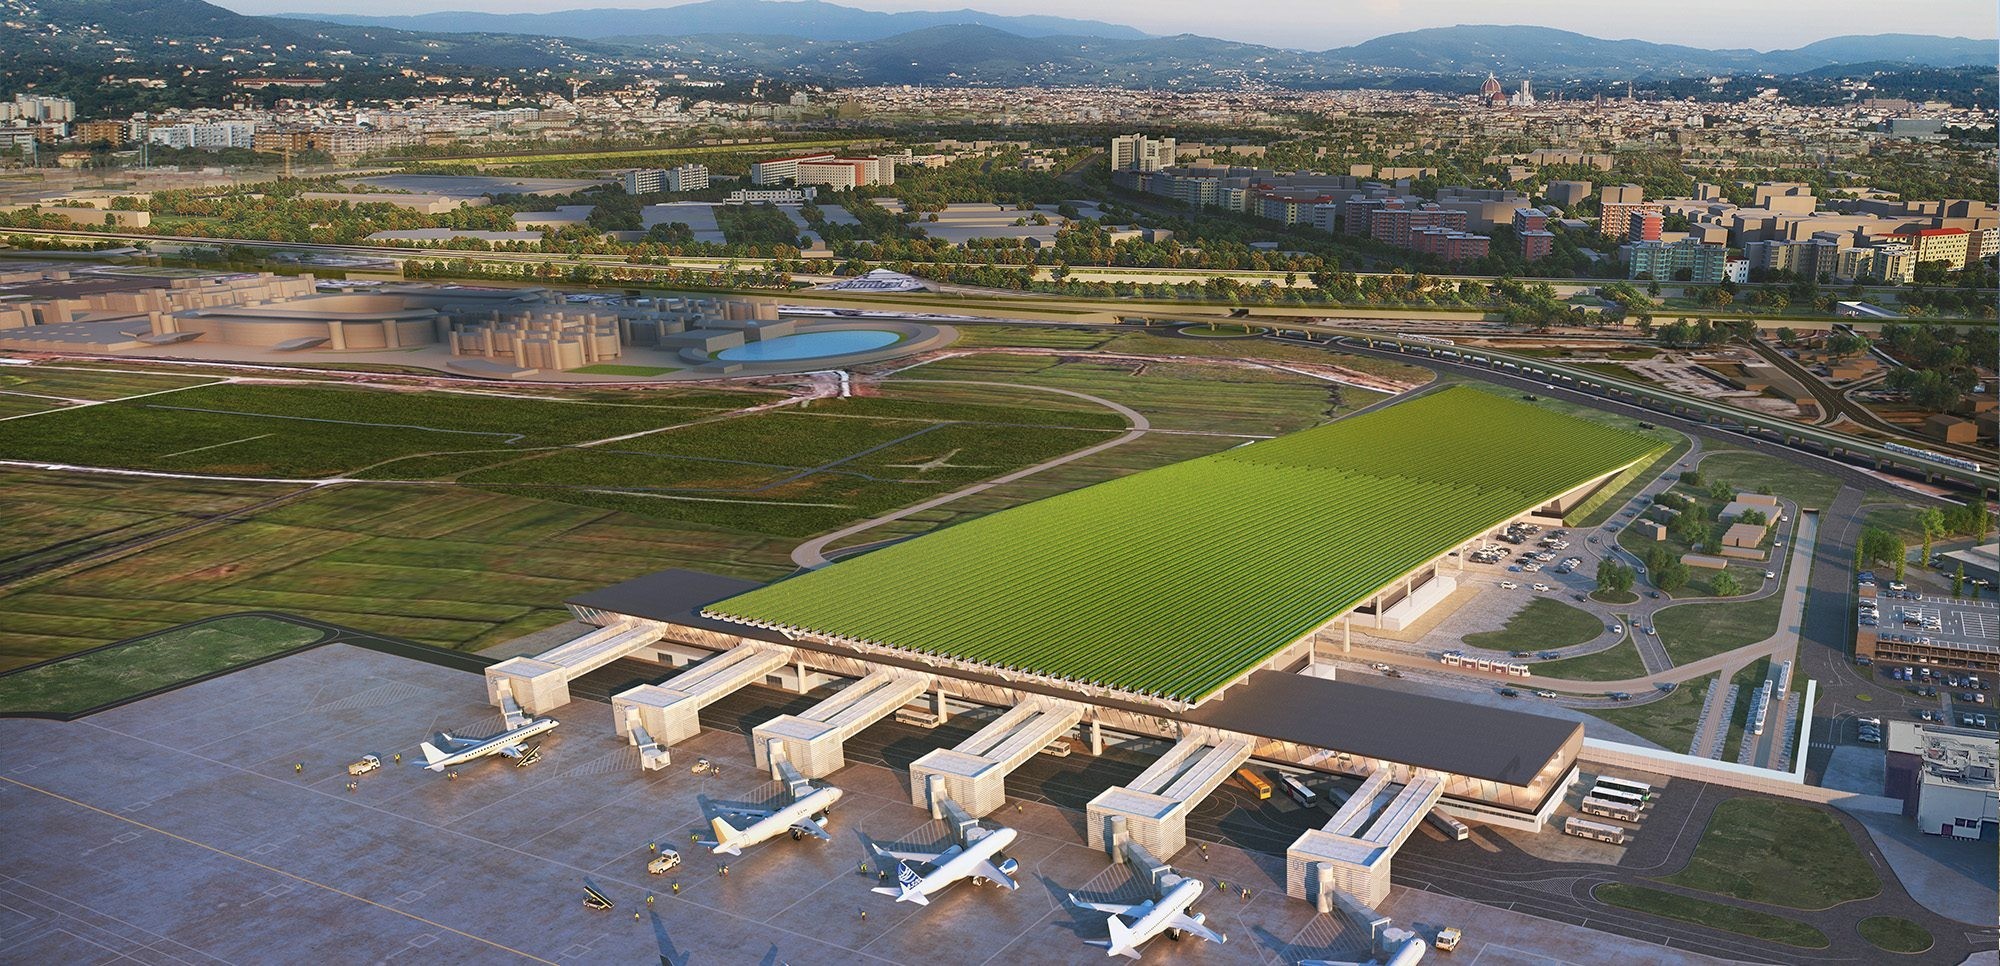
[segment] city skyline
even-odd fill
[[[1821,0],[1810,18],[1797,17],[1789,8],[1761,10],[1719,0],[1699,0],[1670,7],[1622,9],[1614,27],[1599,16],[1600,7],[1588,0],[1535,0],[1509,5],[1499,17],[1492,5],[1472,0],[1360,0],[1340,22],[1323,19],[1324,9],[1308,0],[1257,0],[1241,10],[1255,15],[1219,22],[1208,5],[1194,0],[1069,4],[1048,0],[987,0],[963,4],[945,0],[841,0],[840,6],[880,12],[968,10],[997,15],[1036,15],[1091,19],[1129,26],[1159,36],[1187,33],[1277,47],[1317,50],[1350,45],[1385,35],[1433,27],[1498,23],[1566,29],[1605,39],[1633,39],[1716,49],[1784,50],[1836,36],[1884,33],[1879,6],[1855,0]],[[473,9],[491,14],[540,13],[603,8],[657,9],[685,5],[668,0],[488,0],[474,5],[463,0],[350,0],[337,10],[322,0],[228,0],[222,5],[244,14],[309,14],[412,15]],[[1991,6],[1974,0],[1943,0],[1898,12],[1893,32],[1982,39],[1970,26],[1982,25],[1991,38],[1995,21]]]

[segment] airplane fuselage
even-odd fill
[[[743,848],[762,843],[787,832],[800,823],[816,821],[814,817],[830,809],[842,796],[841,789],[829,786],[817,789],[739,831],[728,842],[718,840],[715,847],[716,852],[739,852]]]
[[[973,875],[1016,839],[1018,833],[1014,829],[1003,827],[993,830],[966,846],[957,854],[937,865],[928,875],[924,876],[916,891],[921,895],[930,896],[959,880]]]
[[[486,738],[423,763],[426,769],[440,772],[450,767],[502,752],[522,745],[533,738],[556,728],[560,724],[556,719],[544,718],[533,720],[522,727]]]
[[[1137,947],[1169,929],[1177,917],[1183,915],[1201,895],[1204,889],[1204,882],[1193,878],[1184,878],[1172,887],[1147,911],[1129,927],[1129,940],[1123,948],[1115,947],[1110,951],[1114,954],[1135,955]]]

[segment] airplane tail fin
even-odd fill
[[[711,826],[715,839],[712,851],[720,854],[741,855],[741,834],[722,817],[718,816],[711,819]]]
[[[1108,918],[1108,924],[1110,931],[1109,949],[1107,955],[1122,955],[1135,959],[1139,958],[1138,953],[1132,947],[1133,933],[1118,915],[1113,915]]]
[[[435,765],[449,756],[430,742],[426,741],[420,744],[420,749],[424,756],[426,765]]]

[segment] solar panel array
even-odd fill
[[[1453,387],[1347,420],[1085,488],[974,520],[773,584],[707,607],[710,616],[890,647],[1011,671],[1180,701],[1198,700],[1410,571],[1502,521],[1665,449],[1657,439],[1468,388]]]

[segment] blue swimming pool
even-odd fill
[[[717,359],[735,362],[783,362],[837,356],[863,352],[891,345],[902,338],[900,333],[883,330],[854,329],[810,331],[722,350],[714,355]]]

